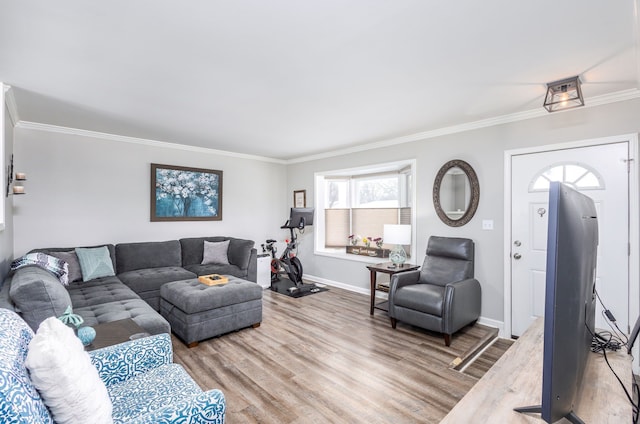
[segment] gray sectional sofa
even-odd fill
[[[51,316],[61,316],[70,304],[74,312],[81,316],[87,326],[122,319],[130,318],[152,335],[171,331],[170,325],[160,313],[160,288],[166,283],[197,278],[197,276],[215,273],[229,275],[256,282],[256,252],[253,241],[228,237],[200,237],[158,242],[107,244],[115,275],[98,278],[87,281],[74,281],[65,286],[50,272],[35,266],[21,268],[9,274],[0,288],[0,307],[17,311],[35,332],[44,319]],[[204,241],[216,242],[230,240],[227,252],[228,264],[202,264]],[[48,248],[33,250],[55,256],[56,252],[70,252],[75,248]]]

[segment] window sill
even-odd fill
[[[388,258],[384,258],[370,257],[351,254],[347,254],[346,252],[337,250],[315,250],[314,253],[315,255],[329,257],[337,259],[370,264],[374,264],[386,262],[390,262]]]

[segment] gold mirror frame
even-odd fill
[[[468,223],[474,215],[478,207],[480,195],[479,184],[477,176],[474,170],[467,162],[460,160],[451,160],[443,165],[436,176],[433,188],[433,200],[437,215],[444,223],[452,227],[459,227]],[[469,181],[471,193],[469,203],[465,212],[459,219],[451,219],[445,212],[442,207],[440,200],[440,190],[442,181],[447,172],[454,167],[460,168],[465,174]]]

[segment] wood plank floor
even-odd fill
[[[218,388],[224,392],[227,403],[227,423],[242,423],[435,423],[439,422],[476,382],[478,378],[449,369],[450,362],[471,348],[483,336],[483,326],[467,327],[453,337],[451,347],[446,347],[441,336],[400,323],[396,330],[392,330],[386,312],[376,310],[374,317],[369,315],[369,296],[330,287],[330,291],[295,299],[266,290],[263,299],[263,320],[260,327],[246,329],[201,342],[197,347],[189,349],[173,335],[175,361],[183,365],[203,389]]]

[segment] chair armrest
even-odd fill
[[[478,319],[480,315],[481,303],[481,287],[479,283],[476,279],[467,279],[456,282],[448,283],[445,287],[443,310],[443,321],[444,333],[448,334],[452,334],[461,328]]]
[[[97,369],[100,377],[106,386],[125,381],[132,377],[146,372],[159,366],[173,363],[173,353],[170,335],[166,333],[155,335],[118,344],[89,352],[93,364]]]
[[[388,297],[389,307],[389,312],[388,312],[391,317],[394,317],[393,313],[395,293],[397,289],[404,286],[418,283],[420,276],[420,271],[418,270],[403,272],[391,275],[389,287],[389,293]]]
[[[144,415],[130,422],[130,424],[172,423],[177,422],[182,424],[199,423],[223,424],[224,422],[226,407],[226,402],[223,393],[219,390],[214,389],[197,395],[187,401],[178,402],[153,412]]]

